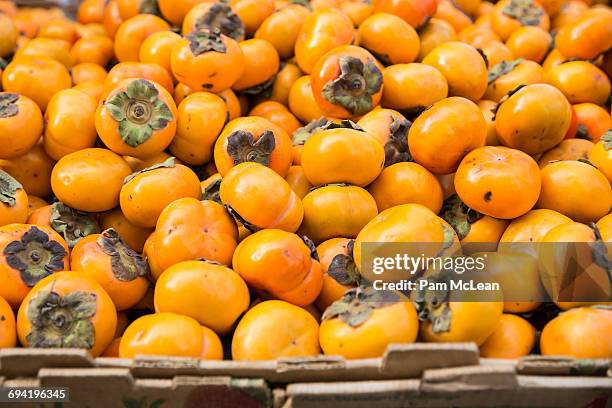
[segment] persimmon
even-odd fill
[[[436,0],[374,0],[374,12],[378,13],[383,12],[397,15],[409,24],[414,28],[419,28],[427,22],[435,14],[438,3]]]
[[[43,124],[41,111],[37,104],[31,99],[25,96],[16,93],[4,92],[0,92],[0,159],[12,159],[27,153],[37,142],[42,132]]]
[[[599,142],[595,144],[588,154],[588,158],[608,179],[612,184],[612,153],[610,150],[612,146],[612,134],[609,132],[603,136]]]
[[[484,59],[475,48],[467,44],[454,41],[447,42],[433,49],[423,60],[423,64],[429,65],[439,70],[444,76],[448,83],[448,92],[450,96],[459,96],[464,97],[473,101],[478,101],[485,93],[487,86],[487,66]]]
[[[583,13],[574,21],[566,24],[560,27],[555,38],[555,45],[561,53],[569,58],[588,59],[596,58],[600,54],[609,50],[612,46],[612,11],[606,7],[601,8],[593,8]]]
[[[103,84],[107,76],[107,71],[102,67],[97,64],[93,63],[81,63],[74,66],[71,71],[71,75],[73,84],[77,85],[88,82],[97,82]]]
[[[388,108],[395,109],[406,112],[408,114],[417,114],[428,108],[437,102],[447,97],[449,88],[446,78],[435,68],[428,65],[416,63],[409,64],[399,64],[388,67],[383,70],[383,83],[384,85],[381,105]]]
[[[103,84],[99,82],[91,81],[86,81],[74,86],[72,89],[77,90],[84,93],[88,95],[96,101],[100,100],[103,93]]]
[[[255,39],[246,40],[239,43],[243,56],[244,71],[238,80],[232,84],[233,91],[238,91],[249,94],[256,94],[260,92],[269,85],[280,66],[280,59],[277,51],[271,43],[263,39],[253,38]]]
[[[602,257],[607,260],[608,250],[597,227],[593,225],[589,226],[576,222],[570,222],[558,226],[550,230],[544,237],[538,252],[540,279],[549,296],[560,309],[565,310],[576,307],[600,304],[610,305],[609,299],[612,294],[612,286],[605,261],[602,262]]]
[[[456,34],[456,40],[461,41],[476,47],[484,46],[493,41],[503,42],[502,38],[493,31],[489,22],[482,24],[475,24],[465,28]]]
[[[564,3],[552,19],[551,24],[552,29],[556,29],[557,30],[564,25],[572,23],[578,20],[585,11],[589,10],[589,3],[581,0],[571,0]]]
[[[97,217],[92,214],[75,210],[60,202],[56,202],[50,205],[46,205],[36,210],[30,214],[27,223],[52,228],[65,240],[69,248],[73,248],[78,242],[82,238],[92,234],[96,234],[100,232]]]
[[[507,45],[499,41],[493,40],[487,43],[480,48],[486,58],[487,62],[487,66],[489,70],[498,64],[504,61],[511,61],[515,59],[515,57],[513,53]]]
[[[490,21],[491,27],[505,42],[515,31],[523,26],[536,26],[548,31],[550,24],[550,19],[545,10],[539,2],[532,0],[502,0],[497,3],[491,14]]]
[[[186,16],[191,9],[202,3],[210,3],[210,0],[158,0],[156,3],[163,18],[175,26],[180,27]]]
[[[212,159],[213,147],[228,119],[227,105],[221,97],[207,92],[197,92],[186,97],[178,106],[178,117],[176,134],[169,148],[172,153],[185,163],[193,165],[201,165]]]
[[[408,133],[408,142],[410,153],[416,162],[435,174],[446,174],[454,172],[465,155],[469,152],[485,144],[487,128],[483,115],[476,104],[463,97],[450,97],[434,103],[432,107],[421,114],[413,123]]]
[[[281,62],[281,66],[274,80],[271,91],[270,100],[278,102],[286,106],[289,106],[289,95],[293,85],[303,74],[297,65],[292,63],[285,63],[284,66]]]
[[[172,156],[164,151],[158,154],[142,159],[137,158],[129,156],[123,156],[123,158],[133,171],[131,172],[137,172],[149,167],[162,163],[174,156]],[[181,164],[180,160],[175,158],[175,162]]]
[[[68,69],[72,68],[73,62],[70,53],[71,44],[66,41],[62,40],[47,38],[34,38],[19,47],[15,54],[14,59],[17,60],[24,56],[37,57],[48,57],[62,64]]]
[[[119,85],[119,83],[127,79],[136,79],[136,78],[148,80],[159,84],[169,92],[174,92],[174,85],[171,75],[163,67],[156,63],[132,62],[124,62],[116,64],[109,72],[104,82],[104,98]]]
[[[121,157],[109,150],[97,148],[88,148],[71,153],[63,157],[56,163],[51,175],[51,186],[56,197],[69,206],[82,211],[95,212],[110,210],[119,204],[119,194],[124,178],[131,174],[131,169]]]
[[[161,163],[132,174],[126,178],[120,192],[120,205],[123,213],[129,222],[140,227],[151,228],[155,226],[162,211],[167,205],[176,200],[185,197],[200,198],[201,194],[200,182],[196,174],[189,168],[181,164],[176,164],[173,157]]]
[[[0,57],[4,57],[14,52],[16,48],[19,34],[18,30],[13,21],[9,16],[3,13],[0,13]]]
[[[612,204],[612,192],[608,179],[592,165],[577,161],[569,161],[550,163],[541,170],[542,188],[538,203],[538,207],[557,211],[579,222],[594,222],[608,213]]]
[[[32,99],[40,108],[40,110],[44,112],[49,101],[55,93],[71,87],[71,80],[70,75],[65,66],[49,57],[41,56],[23,56],[11,62],[4,70],[2,74],[2,85],[5,91],[11,93],[15,93]]]
[[[573,106],[575,116],[577,124],[577,133],[581,138],[585,138],[592,141],[593,143],[597,143],[600,139],[608,130],[612,129],[612,118],[609,112],[600,106],[590,103],[581,103]]]
[[[288,97],[288,105],[292,113],[305,124],[324,116],[323,112],[316,101],[312,89],[311,78],[308,74],[299,78],[292,84]]]
[[[494,112],[497,105],[494,101],[483,99],[477,103],[485,120],[487,130],[486,139],[485,145],[490,146],[500,145],[495,128],[495,124],[494,119],[495,115]]]
[[[219,334],[225,334],[229,331],[240,316],[249,306],[249,292],[246,284],[237,273],[225,266],[203,261],[185,261],[174,265],[165,270],[158,279],[155,286],[155,308],[158,313],[172,312],[191,317],[195,319],[201,324],[213,330]]]
[[[143,158],[157,154],[164,150],[171,142],[175,134],[177,125],[177,109],[171,94],[160,85],[154,82],[143,79],[127,79],[120,82],[98,107],[95,114],[95,126],[99,136],[106,146],[116,153],[126,155]]]
[[[452,41],[456,39],[456,32],[452,26],[447,22],[440,19],[432,18],[421,28],[419,29],[420,47],[419,54],[417,60],[422,61],[428,53],[438,46],[446,42]]]
[[[118,62],[138,61],[140,48],[145,39],[150,35],[156,32],[170,30],[169,24],[161,18],[151,14],[138,14],[124,20],[118,28],[114,37],[114,52]]]
[[[113,42],[108,36],[92,36],[94,37],[81,38],[73,45],[70,51],[70,56],[72,59],[73,64],[88,63],[93,63],[103,67],[107,65],[114,56]]]
[[[261,24],[255,33],[254,38],[265,40],[272,44],[277,51],[281,59],[288,59],[294,55],[295,45],[300,30],[305,20],[311,13],[308,8],[298,3],[290,4],[278,10],[266,18]]]
[[[587,61],[569,61],[552,68],[547,71],[545,77],[546,81],[560,90],[566,96],[570,103],[574,104],[590,102],[599,105],[603,105],[609,97],[611,87],[609,79],[605,73],[593,64]]]
[[[129,221],[122,212],[120,208],[113,209],[114,210],[101,214],[99,220],[100,229],[105,230],[110,228],[114,229],[128,246],[139,253],[143,252],[144,245],[146,240],[153,231],[153,229],[136,226]]]
[[[302,308],[280,300],[268,300],[260,303],[249,309],[240,321],[233,335],[231,347],[233,360],[272,360],[283,357],[302,357],[315,356],[320,353],[319,340],[319,326],[316,320],[309,312]],[[269,336],[272,332],[275,336]]]
[[[465,11],[459,8],[453,1],[447,0],[438,0],[438,5],[435,13],[433,17],[448,22],[453,27],[456,32],[459,32],[472,25],[472,19],[467,15]]]
[[[186,14],[182,24],[182,35],[186,36],[191,33],[203,29],[213,30],[218,29],[223,34],[237,41],[241,41],[244,39],[245,31],[244,23],[227,2],[218,2],[204,1],[190,9]]]
[[[378,139],[384,147],[385,151],[385,166],[389,166],[395,163],[409,161],[411,158],[408,149],[407,135],[411,124],[403,115],[396,111],[389,109],[375,109],[360,118],[356,125],[361,127],[367,132]]]
[[[171,72],[171,54],[174,46],[178,43],[181,38],[178,34],[170,31],[160,31],[152,34],[145,39],[141,45],[139,52],[139,61],[147,63],[155,63],[163,67],[169,72]]]
[[[549,51],[552,41],[551,35],[545,30],[536,26],[525,26],[514,31],[507,40],[506,44],[512,53],[516,58],[523,58],[540,63]]]
[[[340,10],[344,13],[349,16],[355,27],[359,27],[367,18],[373,14],[374,10],[372,3],[368,0],[348,0],[340,2]]]
[[[376,202],[370,193],[360,187],[347,185],[326,185],[313,190],[304,197],[302,201],[304,208],[304,219],[300,230],[316,243],[335,237],[345,237],[354,238],[365,225],[378,214]]]
[[[506,146],[524,151],[529,154],[536,154],[541,153],[555,146],[563,140],[570,125],[572,112],[570,104],[561,91],[547,84],[533,84],[521,88],[512,93],[499,106],[496,113],[495,125],[496,133],[500,141]],[[540,104],[543,98],[547,101],[546,106]]]
[[[376,13],[365,19],[359,27],[360,46],[368,50],[382,62],[387,65],[413,62],[419,54],[420,48],[419,36],[413,28],[399,17],[392,14],[384,13]]]
[[[117,322],[116,310],[110,297],[98,283],[78,272],[59,272],[46,277],[38,282],[24,299],[17,316],[17,327],[19,339],[22,345],[26,347],[67,348],[81,348],[86,349],[95,357],[101,354],[112,341]]]
[[[43,199],[37,196],[32,195],[28,195],[28,217],[30,217],[34,211],[38,210],[40,208],[44,207],[49,204]]]
[[[315,133],[305,143],[301,158],[302,167],[310,183],[316,186],[331,183],[348,183],[363,187],[372,182],[380,173],[384,166],[385,154],[383,145],[371,135],[365,131],[349,127],[337,127],[333,126]]]
[[[37,37],[65,40],[72,45],[78,38],[77,25],[73,21],[62,19],[54,19],[42,24],[38,32]]]
[[[17,340],[16,321],[14,313],[9,304],[0,296],[0,349],[5,348],[12,348],[16,346]]]
[[[259,116],[269,120],[271,122],[284,129],[288,134],[292,134],[296,130],[301,127],[301,124],[297,118],[289,111],[285,105],[275,101],[268,100],[258,104],[249,112],[249,116]]]
[[[539,168],[543,168],[551,162],[555,162],[561,160],[584,160],[588,158],[589,153],[595,145],[588,140],[572,138],[564,140],[555,147],[549,150],[542,155],[538,161]]]
[[[235,40],[222,34],[217,29],[211,30],[203,29],[187,35],[174,46],[171,56],[171,66],[174,77],[180,82],[185,84],[194,90],[199,91],[220,92],[231,87],[242,77],[245,70],[245,60],[242,49]]]
[[[515,60],[503,61],[498,64],[491,67],[488,76],[488,86],[483,98],[496,102],[500,102],[505,95],[523,85],[530,85],[540,83],[544,83],[544,71],[542,67],[535,62],[520,58]]]
[[[305,18],[295,43],[295,56],[297,64],[304,73],[309,74],[311,73],[315,64],[321,56],[339,46],[351,44],[354,40],[355,31],[352,22],[349,17],[336,8],[325,8],[317,10]]]
[[[545,326],[540,339],[540,349],[543,355],[561,355],[579,358],[599,358],[606,359],[612,357],[612,348],[609,336],[612,328],[612,310],[606,307],[595,306],[577,308],[562,313],[551,321]]]
[[[191,357],[207,360],[223,360],[222,344],[218,336],[210,329],[201,325],[193,318],[173,313],[156,313],[143,316],[137,319],[128,326],[123,335],[119,347],[119,358],[133,358],[139,355],[160,356]]]
[[[77,11],[77,20],[82,24],[92,23],[96,23],[101,22],[105,6],[105,2],[101,0],[85,0],[79,4]]]
[[[274,0],[230,0],[229,3],[232,8],[240,18],[240,19],[244,24],[246,33],[249,34],[254,33],[267,17],[269,17],[275,10]]]
[[[533,348],[536,338],[536,330],[528,321],[519,316],[508,314],[503,314],[500,319],[499,325],[494,331],[480,347],[480,356],[487,358],[495,358],[516,359],[528,355]]]
[[[333,355],[340,355],[347,359],[382,357],[389,344],[406,343],[412,343],[416,341],[419,325],[416,311],[412,303],[392,292],[380,292],[373,289],[356,288],[346,292],[342,298],[331,305],[324,312],[319,332],[319,339],[323,353]]]
[[[313,187],[310,183],[306,177],[302,167],[298,165],[292,165],[290,168],[286,178],[285,179],[289,185],[301,200],[308,194]]]
[[[457,193],[464,203],[478,212],[497,218],[506,219],[512,219],[527,213],[537,202],[542,184],[537,163],[529,156],[521,151],[504,147],[492,146],[486,146],[472,151],[465,156],[456,172],[454,182]]]
[[[210,200],[200,201],[194,198],[186,197],[177,200],[166,206],[158,218],[155,232],[150,236],[145,244],[144,251],[150,266],[153,279],[157,279],[165,269],[181,261],[203,258],[212,261],[216,261],[225,265],[230,265],[238,237],[237,227],[234,221],[221,204]]]
[[[103,17],[102,22],[104,26],[105,30],[109,37],[114,38],[117,31],[123,20],[120,15],[119,8],[118,0],[109,0],[104,9]]]
[[[342,298],[346,291],[347,291],[362,282],[356,266],[352,257],[354,240],[346,238],[332,238],[319,244],[316,249],[319,257],[323,274],[321,291],[315,302],[318,309],[323,311],[334,302]]]
[[[362,48],[354,46],[340,46],[323,55],[312,68],[311,78],[313,94],[322,111],[328,116],[338,118],[348,118],[360,116],[370,111],[381,100],[383,84],[382,68],[371,54]]]
[[[71,251],[71,270],[80,272],[82,276],[85,276],[99,283],[109,295],[118,310],[126,310],[135,305],[146,293],[148,286],[147,274],[149,273],[149,268],[145,259],[126,244],[114,229],[108,229],[99,234],[91,234],[81,239]]]
[[[232,213],[238,216],[242,223],[251,225],[256,228],[274,228],[294,232],[301,224],[303,217],[303,208],[301,200],[282,177],[269,168],[258,163],[250,162],[245,162],[234,167],[223,177],[220,188],[220,197],[222,202],[229,207]]]
[[[314,134],[331,126],[335,126],[333,121],[322,116],[312,120],[306,125],[294,131],[291,137],[293,145],[292,149],[293,161],[293,165],[301,165],[301,156],[303,151],[303,147],[306,141]]]
[[[97,106],[97,101],[83,92],[71,88],[57,92],[51,99],[45,112],[45,133],[43,138],[45,151],[53,160],[58,160],[70,153],[80,150],[93,147],[98,136],[96,130],[94,122],[94,116]]]
[[[241,103],[239,98],[234,91],[230,89],[225,89],[227,90],[222,91],[217,94],[226,104],[229,116],[229,120],[235,119],[241,116],[243,108],[242,109]]]
[[[520,217],[513,219],[504,233],[499,241],[503,243],[522,242],[540,242],[550,230],[560,225],[567,223],[572,222],[570,218],[556,211],[547,209],[534,209]]]
[[[0,170],[0,180],[2,180],[0,190],[0,226],[16,223],[24,223],[28,216],[28,196],[22,185],[17,180],[4,170]]]

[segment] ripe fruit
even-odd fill
[[[27,97],[16,93],[0,92],[0,159],[10,159],[23,155],[35,145],[41,135],[43,128],[43,124],[41,110],[34,101]]]
[[[534,327],[526,320],[518,316],[510,314],[503,314],[500,319],[499,325],[495,330],[480,347],[480,356],[487,358],[501,358],[516,359],[528,355],[531,351],[535,343],[535,338],[536,332]]]

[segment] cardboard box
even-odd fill
[[[93,407],[162,408],[169,407],[244,408],[411,407],[558,407],[612,408],[612,368],[609,360],[582,360],[533,356],[517,360],[479,359],[477,346],[468,343],[446,344],[418,343],[407,345],[391,345],[382,358],[354,360],[325,356],[309,358],[256,362],[222,361],[203,361],[187,358],[140,357],[133,360],[105,358],[92,359],[84,350],[62,349],[0,349],[0,387],[40,386],[45,387],[69,387],[71,403],[55,404],[35,404],[42,407]]]

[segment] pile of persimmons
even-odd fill
[[[186,356],[213,359],[260,360],[326,354],[355,358],[380,357],[391,343],[434,342],[475,342],[484,357],[517,358],[531,353],[612,359],[612,310],[609,303],[559,302],[539,277],[538,261],[530,254],[517,252],[496,265],[500,279],[509,282],[498,301],[453,302],[451,296],[373,291],[362,268],[363,243],[435,243],[460,246],[467,243],[582,242],[592,246],[590,273],[612,274],[612,264],[600,245],[612,241],[612,122],[610,112],[612,64],[612,9],[602,1],[574,0],[344,0],[289,1],[285,0],[84,0],[74,21],[58,9],[18,8],[11,2],[0,1],[0,346],[87,348],[93,356],[132,358],[137,355]],[[530,294],[526,301],[514,301],[513,290]],[[604,278],[604,292],[612,289]]]

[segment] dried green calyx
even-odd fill
[[[268,130],[264,131],[256,141],[252,133],[241,130],[232,132],[228,137],[227,142],[227,153],[232,158],[235,165],[245,162],[255,162],[267,166],[270,164],[270,156],[275,148],[275,140],[273,132]]]
[[[176,164],[176,160],[174,157],[170,157],[162,162],[153,165],[133,173],[129,175],[124,179],[123,184],[127,183],[139,175],[158,169],[165,168],[173,168]]]
[[[324,117],[320,117],[311,121],[306,125],[294,131],[292,135],[292,144],[295,146],[299,145],[303,145],[313,134],[322,129],[326,125],[332,121]]]
[[[391,305],[400,301],[400,297],[397,293],[389,291],[379,291],[369,287],[360,286],[349,290],[344,294],[342,298],[336,301],[327,308],[323,314],[322,319],[325,320],[334,318],[338,318],[351,327],[356,327],[366,322],[375,309]]]
[[[131,82],[127,87],[125,91],[118,93],[110,99],[106,101],[107,108],[114,120],[119,123],[118,130],[121,138],[129,147],[137,147],[147,141],[152,135],[154,131],[163,129],[175,118],[168,105],[159,98],[159,92],[151,82],[144,79],[138,79]]]
[[[16,194],[18,189],[23,189],[22,185],[19,182],[6,172],[0,169],[0,202],[11,207],[16,204]]]
[[[524,58],[519,58],[512,61],[503,61],[497,64],[489,71],[488,76],[488,83],[490,84],[500,77],[507,74],[511,72],[523,62],[524,62]]]
[[[328,82],[324,87],[322,93],[324,98],[330,103],[341,106],[353,115],[356,116],[364,114],[370,111],[373,107],[372,97],[379,92],[382,86],[382,74],[376,65],[374,61],[370,60],[364,63],[360,59],[350,56],[339,57],[340,74],[337,78]]]
[[[544,10],[536,5],[533,0],[512,0],[503,8],[502,13],[519,21],[523,25],[531,25],[535,26],[539,24],[545,13]]]
[[[340,284],[345,285],[353,285],[357,286],[366,284],[368,282],[361,275],[353,258],[354,240],[350,240],[347,246],[347,254],[339,254],[335,255],[330,264],[327,271],[327,274]]]
[[[42,291],[29,301],[27,315],[32,327],[26,338],[30,347],[43,348],[78,348],[91,349],[95,341],[95,328],[90,319],[96,314],[97,306],[97,296],[93,293],[81,291],[75,291],[62,297],[52,289],[48,291]]]
[[[393,117],[392,123],[389,128],[389,139],[384,146],[385,154],[385,162],[384,166],[386,167],[396,163],[413,161],[413,159],[409,152],[408,141],[408,132],[411,126],[411,122],[405,119]]]
[[[600,140],[603,142],[604,147],[606,151],[612,149],[612,129],[606,131]]]
[[[160,16],[160,12],[157,0],[141,0],[139,6],[139,14],[150,14]]]
[[[139,254],[128,246],[114,229],[110,228],[102,232],[101,236],[97,239],[97,243],[104,253],[110,257],[112,272],[119,281],[128,282],[147,275],[149,272],[149,266],[145,259]]]
[[[50,221],[51,227],[63,237],[70,248],[74,247],[80,239],[92,234],[96,234],[100,232],[100,228],[96,219],[92,214],[76,210],[62,203],[57,203],[51,204],[51,214]]]
[[[214,29],[210,30],[204,29],[202,30],[196,31],[189,34],[186,37],[190,44],[190,49],[195,56],[198,56],[206,52],[212,51],[222,53],[226,53],[226,47],[222,39],[220,29]]]
[[[201,200],[209,200],[221,203],[220,194],[220,187],[222,180],[220,178],[215,180],[206,186],[201,196]]]
[[[207,12],[196,21],[195,26],[196,30],[208,29],[211,30],[217,29],[222,34],[239,41],[244,37],[245,30],[244,25],[240,18],[227,3],[219,2],[213,4]]]
[[[68,254],[64,247],[57,241],[49,239],[49,235],[35,226],[32,226],[19,240],[13,241],[6,246],[3,252],[6,263],[12,268],[20,272],[20,276],[23,282],[29,286],[33,286],[42,279],[56,271],[60,271],[64,269],[64,261]]]
[[[15,116],[19,113],[17,102],[19,99],[19,95],[14,93],[0,93],[0,118],[5,118]]]
[[[462,202],[458,195],[454,194],[445,200],[439,216],[449,224],[450,224],[457,234],[460,240],[462,240],[469,234],[472,224],[482,218],[483,215],[472,209]]]
[[[450,326],[452,318],[452,313],[449,306],[450,290],[441,290],[440,287],[450,287],[449,283],[450,277],[448,271],[443,271],[433,274],[427,277],[422,277],[418,280],[426,280],[428,285],[418,283],[414,292],[413,303],[417,311],[418,317],[420,321],[430,321],[433,333],[441,333],[450,331]],[[442,285],[435,285],[438,283]]]

